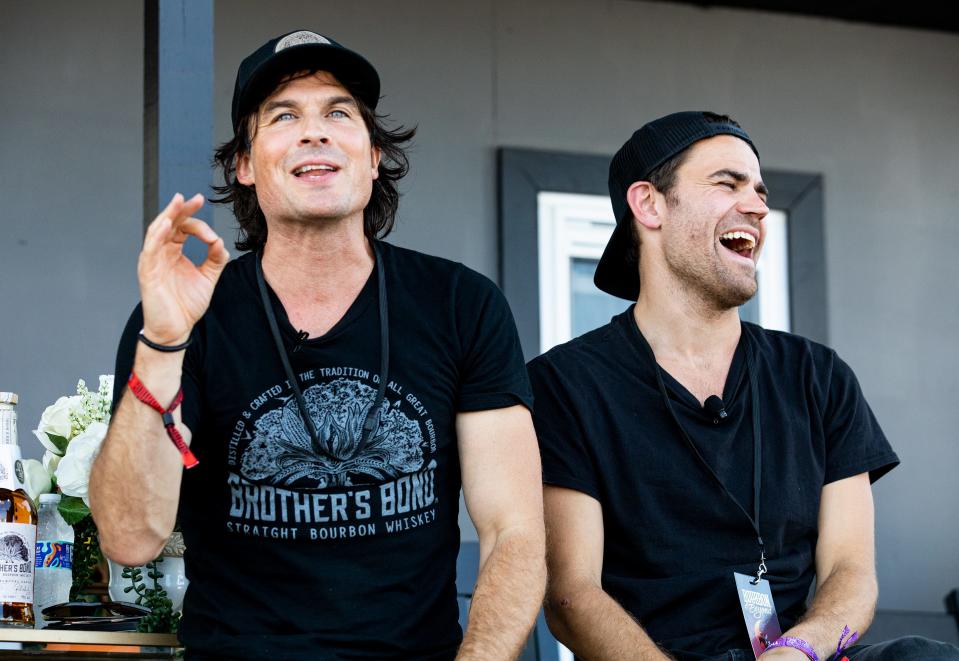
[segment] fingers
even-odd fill
[[[178,238],[173,240],[180,242],[188,236],[194,236],[207,244],[208,252],[204,265],[212,260],[213,264],[222,267],[229,259],[229,253],[225,247],[224,242],[205,221],[195,218],[187,218],[177,229],[177,233],[183,236],[182,240]]]
[[[199,269],[213,279],[217,279],[230,259],[229,253],[225,247],[223,239],[218,237],[215,242],[209,244],[207,256],[206,260],[200,265]]]
[[[208,245],[212,245],[219,237],[209,225],[204,221],[200,219],[191,217],[187,217],[173,228],[173,234],[171,240],[177,243],[183,243],[188,236],[194,236]]]
[[[167,242],[171,240],[181,243],[185,241],[186,235],[173,231],[177,229],[197,211],[203,206],[204,199],[200,193],[186,201],[181,193],[176,193],[168,204],[148,227],[144,240],[143,252],[149,254],[154,252]]]
[[[206,222],[191,215],[200,209],[205,201],[202,195],[198,194],[187,200],[178,192],[147,229],[141,257],[153,257],[167,244],[183,244],[189,236],[193,236],[207,244],[207,258],[199,268],[207,275],[215,280],[231,257],[225,247],[224,242]]]
[[[173,240],[181,243],[185,240],[185,236],[181,236],[175,231],[180,230],[184,224],[202,207],[205,200],[202,195],[198,193],[188,200],[184,200],[182,195],[178,193],[174,197],[171,203],[161,215],[167,215],[171,221],[171,226],[174,231]],[[174,203],[179,199],[179,204],[174,208]],[[184,232],[184,234],[189,234],[189,232]]]

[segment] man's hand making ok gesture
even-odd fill
[[[229,259],[229,254],[222,240],[207,223],[191,216],[205,203],[203,196],[198,194],[187,200],[178,192],[166,207],[148,227],[138,264],[138,275],[144,320],[144,334],[151,340],[160,344],[172,345],[184,342],[209,305],[215,285]],[[201,265],[195,266],[182,252],[187,237],[192,235],[207,244],[207,257]]]

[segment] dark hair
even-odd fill
[[[409,159],[406,151],[407,145],[416,133],[416,127],[406,129],[402,125],[392,130],[385,125],[386,115],[379,115],[360,99],[354,97],[369,134],[371,146],[380,150],[378,178],[374,180],[370,201],[363,211],[365,235],[371,239],[385,237],[393,230],[400,194],[396,183],[409,172]],[[252,145],[252,130],[258,109],[255,109],[240,119],[236,133],[233,138],[219,147],[214,154],[213,165],[222,170],[225,184],[211,186],[220,196],[211,200],[216,203],[232,204],[232,210],[239,224],[236,248],[242,251],[253,251],[261,249],[267,240],[267,226],[254,189],[237,181],[236,164],[239,157],[248,153]],[[277,84],[313,74],[316,70],[284,76]]]

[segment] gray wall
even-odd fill
[[[959,98],[959,36],[735,10],[714,10],[622,0],[482,1],[468,3],[367,1],[343,4],[298,2],[218,2],[216,16],[216,127],[218,139],[229,137],[228,111],[236,65],[245,54],[275,34],[303,27],[327,33],[366,54],[381,72],[386,97],[380,106],[398,122],[421,126],[394,241],[457,259],[491,276],[496,276],[495,147],[514,146],[609,154],[643,121],[677,109],[709,108],[731,113],[744,124],[761,149],[764,167],[822,173],[825,180],[830,341],[853,368],[904,464],[876,485],[881,607],[941,611],[942,595],[959,584],[959,530],[948,513],[959,501],[959,454],[951,399],[959,389],[959,358],[951,343],[959,336],[959,307],[951,286],[959,277],[959,224],[955,223]],[[0,383],[25,394],[23,428],[32,427],[43,405],[72,387],[74,378],[112,369],[112,346],[135,295],[134,274],[140,206],[140,3],[118,2],[92,4],[111,11],[83,11],[68,3],[5,4],[0,61],[22,63],[40,31],[62,47],[32,55],[22,69],[0,67],[2,115],[0,267],[7,297],[0,354]],[[221,211],[214,217],[218,230],[231,236],[232,219]]]
[[[19,437],[25,456],[40,456],[42,449],[31,433],[44,407],[61,395],[74,394],[79,377],[96,388],[98,373],[113,373],[116,344],[125,321],[137,300],[136,263],[142,219],[142,85],[143,11],[142,2],[80,3],[65,0],[36,2],[1,0],[0,5],[0,298],[0,388],[20,393]]]

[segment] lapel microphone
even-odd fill
[[[298,352],[302,347],[302,343],[306,341],[309,337],[309,333],[304,330],[300,330],[297,334],[297,341],[292,351],[294,353]]]
[[[727,418],[728,414],[725,409],[725,405],[720,397],[716,395],[711,395],[704,401],[703,408],[706,411],[713,417],[713,424],[718,424]]]

